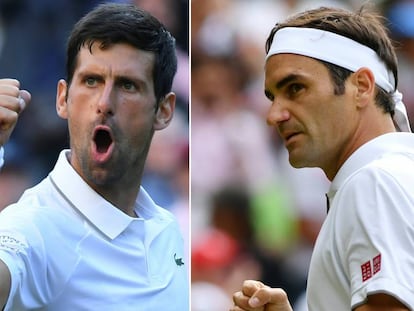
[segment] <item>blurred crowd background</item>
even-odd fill
[[[286,288],[295,310],[305,311],[304,300],[307,271],[314,242],[326,213],[326,203],[325,194],[330,184],[320,169],[294,169],[290,167],[285,149],[282,145],[275,130],[266,126],[265,115],[270,104],[263,94],[265,41],[274,24],[290,15],[306,9],[324,6],[332,6],[355,10],[368,1],[345,0],[309,1],[293,0],[191,0],[191,189],[192,245],[192,311],[212,311],[227,310],[232,303],[231,298],[233,292],[239,289],[244,279],[259,279],[270,286]],[[410,117],[414,121],[414,8],[414,1],[374,1],[370,1],[371,9],[381,12],[396,44],[399,58],[399,89],[403,94]]]
[[[288,163],[286,152],[274,130],[266,126],[265,117],[269,104],[263,93],[264,44],[270,30],[275,23],[301,10],[321,6],[337,6],[353,10],[358,9],[364,1],[350,0],[254,0],[127,0],[115,2],[133,2],[157,16],[176,37],[179,67],[173,90],[178,94],[178,108],[173,123],[166,130],[156,133],[149,156],[143,183],[158,203],[177,214],[189,247],[189,215],[191,206],[192,311],[225,311],[232,304],[231,296],[246,278],[260,279],[268,285],[285,288],[297,311],[304,311],[303,300],[308,266],[313,244],[326,213],[325,194],[330,184],[320,169],[292,169]],[[60,150],[69,146],[66,123],[58,118],[55,111],[55,96],[57,80],[64,77],[66,38],[73,24],[101,0],[0,0],[0,77],[11,77],[19,79],[23,87],[32,93],[32,103],[22,115],[10,141],[6,146],[6,162],[0,176],[0,210],[18,199],[24,189],[37,183],[52,169]],[[372,0],[373,8],[383,13],[397,47],[399,59],[399,89],[403,94],[410,118],[414,119],[414,0]]]

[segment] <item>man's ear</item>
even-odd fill
[[[62,79],[58,81],[57,89],[56,102],[56,107],[57,113],[62,119],[66,119],[68,118],[67,105],[67,87],[68,89],[67,82]]]
[[[170,91],[160,102],[158,108],[155,115],[154,128],[155,130],[159,130],[163,129],[167,127],[171,121],[174,113],[176,101],[176,97],[175,93],[171,92]]]
[[[359,69],[354,73],[353,72],[353,77],[352,82],[356,88],[355,89],[355,94],[356,98],[357,106],[361,108],[367,105],[371,101],[375,100],[376,89],[375,78],[372,72],[369,68],[363,67]]]

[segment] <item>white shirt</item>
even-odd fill
[[[27,190],[17,203],[6,208],[0,215],[0,259],[6,263],[12,275],[12,288],[5,310],[55,310],[60,311],[71,310],[172,310],[179,311],[188,310],[189,288],[187,270],[188,263],[183,261],[184,255],[183,242],[178,225],[171,213],[156,205],[142,187],[136,202],[136,212],[141,218],[132,218],[121,212],[91,189],[74,170],[66,159],[67,151],[63,151],[50,175],[34,188]]]
[[[308,305],[310,311],[322,311],[327,310],[348,311],[363,303],[369,294],[383,292],[395,297],[414,311],[414,284],[413,280],[414,264],[414,135],[407,133],[390,133],[379,137],[367,143],[354,152],[341,168],[332,183],[328,195],[330,202],[330,209],[318,237],[311,262],[308,281]]]

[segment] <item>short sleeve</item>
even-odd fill
[[[10,213],[13,209],[17,209],[18,205],[11,205],[2,212],[0,223],[0,259],[5,263],[9,270],[11,275],[11,291],[6,305],[5,310],[18,310],[36,306],[45,296],[45,289],[43,285],[44,276],[47,275],[45,249],[43,242],[38,230],[30,223],[29,219],[21,217],[12,217],[14,213]]]
[[[11,275],[11,287],[9,297],[6,304],[4,311],[12,310],[12,299],[16,294],[22,282],[23,268],[21,257],[25,255],[21,254],[26,251],[27,245],[22,237],[17,238],[15,233],[5,231],[1,230],[0,233],[0,259],[5,263],[9,270]]]
[[[79,261],[79,257],[72,242],[81,240],[80,236],[69,230],[61,230],[69,220],[66,213],[61,213],[58,209],[37,205],[36,200],[30,197],[24,197],[17,203],[9,206],[0,213],[0,258],[10,270],[12,287],[5,310],[39,310],[53,301],[61,294],[77,265]]]
[[[350,218],[344,247],[345,253],[346,267],[348,271],[351,288],[351,299],[353,308],[364,301],[370,293],[380,292],[387,293],[397,298],[408,306],[414,307],[414,289],[411,275],[406,271],[414,271],[414,229],[412,221],[414,217],[414,206],[413,197],[410,193],[409,186],[401,182],[404,178],[405,172],[394,172],[377,168],[373,169],[367,169],[359,173],[349,181],[344,190],[343,194],[348,200],[344,208],[348,209],[346,217]],[[402,176],[402,179],[396,179],[395,176]]]

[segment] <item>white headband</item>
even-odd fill
[[[286,27],[277,31],[273,39],[272,44],[266,57],[266,61],[272,55],[284,53],[292,53],[310,57],[325,61],[339,66],[354,72],[363,67],[369,68],[373,73],[377,85],[383,89],[388,93],[392,93],[395,104],[395,110],[394,121],[401,131],[411,131],[405,106],[402,101],[402,94],[395,90],[395,80],[393,74],[386,66],[374,50],[351,39],[334,33],[318,29],[310,28],[304,28]]]

